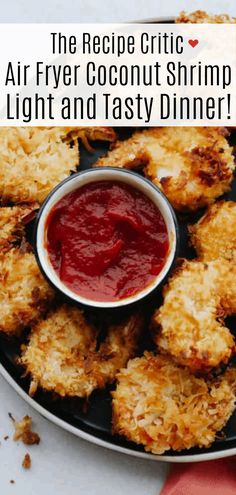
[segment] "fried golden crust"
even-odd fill
[[[0,138],[1,142],[0,153],[0,194],[2,203],[6,204],[10,202],[16,203],[37,202],[41,203],[52,189],[62,180],[66,178],[73,171],[75,171],[78,163],[78,147],[74,144],[72,147],[66,140],[66,131],[62,128],[46,128],[20,127],[16,128],[12,127],[2,127],[0,130]]]
[[[127,368],[121,370],[117,377],[118,382],[116,390],[112,392],[113,400],[113,431],[138,444],[142,444],[146,451],[156,454],[161,454],[170,449],[177,451],[194,447],[209,447],[213,442],[217,434],[224,426],[235,409],[235,394],[236,372],[234,368],[228,370],[216,380],[209,382],[202,378],[197,378],[186,369],[179,367],[167,356],[155,356],[150,353],[146,353],[143,357],[129,361]]]
[[[118,370],[125,365],[129,358],[134,356],[142,326],[142,320],[138,315],[134,315],[120,325],[109,327],[105,340],[96,351],[98,333],[86,320],[81,310],[64,305],[51,313],[47,318],[32,329],[28,345],[24,346],[22,355],[19,361],[31,376],[30,395],[34,394],[38,386],[46,390],[53,391],[62,396],[69,396],[88,397],[96,389],[104,388],[109,383],[113,381]]]
[[[197,223],[188,227],[191,237],[191,242],[196,250],[199,259],[203,261],[208,261],[220,258],[224,258],[236,262],[236,203],[231,201],[222,201],[211,206],[205,214]]]
[[[135,169],[144,167],[148,163],[149,159],[149,150],[147,147],[148,141],[149,143],[148,137],[152,139],[154,129],[149,129],[144,131],[135,132],[131,137],[126,140],[122,141],[118,141],[113,145],[111,149],[106,155],[101,157],[96,161],[95,166],[109,166],[122,168]],[[145,136],[147,132],[149,136]]]
[[[152,128],[134,133],[132,137],[125,141],[116,143],[114,148],[106,156],[101,158],[96,162],[96,166],[114,166],[134,169],[140,167],[144,168],[145,175],[155,183],[166,195],[174,207],[180,211],[194,210],[212,203],[218,197],[229,190],[235,167],[232,147],[230,147],[225,137],[227,132],[224,128],[188,127],[167,127],[165,128]]]
[[[32,431],[32,419],[30,416],[26,415],[19,421],[17,421],[13,420],[15,431],[13,438],[14,442],[15,441],[23,440],[21,441],[26,445],[30,445],[39,444],[40,442],[40,438],[37,432]]]
[[[236,313],[236,288],[235,284],[236,270],[235,265],[224,259],[211,261],[207,264],[199,261],[185,261],[168,282],[164,289],[164,304],[154,313],[153,322],[157,327],[157,331],[154,337],[156,344],[161,352],[170,354],[179,364],[186,365],[192,370],[206,371],[223,363],[227,363],[235,350],[234,338],[222,320],[227,316]]]
[[[80,139],[87,150],[92,152],[93,149],[90,143],[92,141],[99,141],[110,142],[112,143],[116,141],[117,137],[116,133],[112,127],[103,127],[69,127],[65,128],[68,133],[68,138],[73,140]]]
[[[30,325],[39,319],[45,312],[54,298],[54,292],[42,276],[32,252],[25,252],[20,248],[12,248],[6,253],[0,255],[0,293],[1,297],[0,324],[0,332],[12,335],[18,335],[23,328]]]
[[[90,127],[86,128],[78,127],[2,127],[0,130],[0,195],[2,204],[13,203],[28,203],[37,202],[42,203],[45,198],[54,187],[61,181],[75,171],[79,161],[78,139],[82,140],[88,150],[92,150],[89,141],[100,140],[112,142],[116,139],[116,134],[112,128],[96,127]]]
[[[210,15],[205,12],[205,11],[198,10],[188,14],[182,10],[178,16],[175,21],[177,23],[206,23],[215,24],[222,23],[226,24],[231,23],[236,23],[236,17],[232,17],[226,14]]]
[[[37,209],[37,204],[35,205],[26,205],[10,207],[0,207],[0,253],[5,252],[11,248],[13,244],[17,243],[19,241],[23,238],[25,231],[25,225],[33,218],[35,210]]]

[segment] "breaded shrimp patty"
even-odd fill
[[[2,204],[13,203],[30,203],[36,201],[41,203],[52,189],[61,181],[75,171],[79,161],[79,153],[77,140],[79,137],[90,150],[89,140],[94,140],[115,141],[116,135],[112,128],[97,127],[99,128],[65,127],[1,127],[0,132],[0,195]]]
[[[221,259],[205,263],[198,261],[185,261],[168,282],[164,289],[164,304],[154,313],[153,321],[159,330],[154,337],[160,351],[171,355],[180,364],[188,366],[192,370],[206,371],[223,363],[227,363],[235,350],[234,339],[228,328],[224,325],[223,318],[236,313],[236,269],[235,265],[226,260]]]
[[[120,325],[109,327],[105,341],[99,345],[97,351],[97,331],[86,320],[81,309],[64,305],[51,312],[47,318],[36,325],[31,332],[28,345],[24,346],[22,355],[19,361],[31,376],[30,395],[34,394],[38,386],[49,391],[53,391],[62,396],[69,396],[88,397],[96,389],[104,388],[109,383],[113,381],[118,370],[126,364],[129,358],[134,356],[137,346],[142,326],[142,321],[139,315],[134,315]]]
[[[177,366],[168,356],[155,356],[150,353],[146,353],[143,357],[130,360],[126,369],[122,369],[117,377],[118,381],[116,390],[112,392],[113,400],[113,431],[138,444],[142,444],[146,451],[156,454],[161,454],[170,449],[177,451],[194,447],[209,447],[213,442],[217,434],[225,425],[235,409],[236,370],[234,368],[227,370],[224,374],[214,381],[207,381],[202,378],[195,378],[187,369]]]
[[[24,233],[25,224],[29,222],[34,213],[34,211],[38,205],[32,206],[23,205],[25,206],[4,207],[0,207],[0,253],[6,252],[9,248],[23,237]]]
[[[182,211],[194,210],[212,203],[218,197],[229,190],[235,166],[232,147],[230,147],[225,137],[228,132],[223,128],[189,127],[167,127],[163,128],[151,128],[134,133],[132,137],[125,141],[116,142],[115,147],[105,156],[96,161],[96,166],[115,166],[133,169],[143,167],[146,176],[152,180],[165,194],[176,209]]]
[[[75,171],[78,163],[78,148],[75,144],[71,146],[66,140],[67,132],[62,128],[57,127],[53,128],[21,127],[16,128],[12,127],[1,127],[0,132],[0,196],[3,204],[10,202],[16,203],[33,202],[42,202],[50,191],[62,180],[66,178],[73,171]]]
[[[215,24],[222,23],[226,24],[230,23],[236,23],[236,17],[232,17],[226,14],[210,15],[209,15],[204,11],[198,10],[188,14],[182,10],[178,16],[175,21],[177,23],[204,23]]]
[[[1,301],[0,316],[0,331],[10,335],[18,335],[23,328],[38,320],[44,313],[52,301],[54,296],[54,291],[45,280],[39,269],[34,256],[32,252],[23,252],[21,248],[13,248],[4,254],[0,254],[0,297]]]
[[[202,218],[194,225],[189,226],[189,231],[191,235],[191,242],[196,250],[199,259],[203,261],[209,261],[219,258],[223,258],[234,261],[236,260],[236,203],[231,201],[222,201],[211,206]]]

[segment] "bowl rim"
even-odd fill
[[[54,288],[72,301],[77,304],[82,304],[83,306],[92,307],[99,309],[114,309],[127,307],[142,301],[148,297],[156,290],[160,288],[163,284],[170,272],[178,254],[179,248],[179,228],[177,218],[173,208],[169,201],[162,191],[150,180],[133,171],[116,167],[111,167],[95,167],[77,172],[66,178],[58,184],[54,188],[45,199],[38,212],[35,223],[33,235],[33,245],[37,263],[43,275]],[[115,301],[110,302],[104,301],[99,301],[85,298],[74,292],[61,282],[55,271],[55,277],[51,278],[50,273],[45,266],[45,248],[38,241],[39,227],[45,232],[45,225],[46,215],[41,227],[41,222],[42,216],[48,204],[59,190],[64,188],[67,183],[75,181],[78,178],[85,175],[96,175],[98,171],[103,172],[109,172],[114,175],[118,173],[120,178],[130,176],[134,179],[133,187],[135,187],[135,179],[144,184],[161,199],[162,204],[166,207],[172,226],[171,230],[174,235],[171,248],[168,254],[164,265],[160,273],[155,277],[153,282],[132,296]],[[119,181],[118,177],[101,179],[97,178],[97,182],[104,180]],[[67,191],[59,200],[71,192]],[[73,190],[81,188],[79,184]],[[96,182],[96,178],[88,182]],[[54,271],[52,266],[52,272]],[[51,206],[53,207],[56,203]]]

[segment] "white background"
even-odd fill
[[[84,125],[138,126],[142,125],[157,126],[205,125],[210,126],[236,126],[236,53],[235,49],[236,37],[236,24],[181,24],[134,24],[82,23],[54,24],[48,23],[20,24],[3,24],[0,33],[0,45],[8,48],[0,51],[1,76],[0,81],[0,126],[17,125],[62,126],[66,124],[65,119],[70,115],[70,125],[78,125],[78,120]],[[99,34],[103,37],[105,33],[111,40],[114,35],[116,41],[113,55],[105,52],[90,54],[83,41],[84,34],[89,32],[92,39]],[[181,47],[183,51],[181,55],[164,53],[164,43],[157,43],[151,48],[150,39],[158,34],[162,40],[164,35],[177,40],[180,33],[183,40]],[[73,34],[77,41],[76,54],[60,53],[59,32],[68,38]],[[121,36],[126,40],[131,39],[135,40],[132,54],[128,51],[126,42],[126,50],[117,44]],[[219,75],[213,74],[213,83],[209,71],[204,77],[205,69],[217,65]],[[136,83],[136,75],[132,81],[132,68],[140,66],[140,81]],[[143,72],[143,68],[152,69],[148,82],[153,81],[153,85],[149,86]],[[178,64],[187,69],[188,79],[185,83],[182,70],[177,70]],[[193,48],[188,44],[191,38],[200,40],[200,44]],[[55,44],[55,55],[52,55],[52,33],[57,33]],[[189,108],[182,110],[181,100],[188,98]],[[70,77],[63,78],[62,73],[70,67]],[[41,104],[37,104],[37,96],[44,99],[44,111]],[[193,102],[200,97],[203,103],[200,108]],[[229,119],[228,96],[231,96],[231,110]],[[27,58],[27,75],[22,76]],[[79,97],[82,98],[83,104],[75,104]],[[9,70],[13,66],[14,82]],[[117,113],[117,101],[121,107]],[[124,78],[124,67],[128,72]],[[70,112],[65,101],[69,102]],[[94,117],[91,123],[91,111]],[[172,66],[170,73],[168,65]],[[20,64],[20,78],[18,75]],[[51,99],[48,105],[49,95]]]
[[[214,13],[224,13],[235,14],[235,0],[195,0],[194,2],[191,0],[69,0],[1,0],[1,14],[0,18],[1,22],[88,22],[118,22],[143,19],[160,16],[175,16],[182,10],[191,11],[201,9]]]
[[[0,491],[1,495],[109,495],[158,495],[167,473],[167,465],[160,463],[133,459],[89,444],[62,431],[42,418],[25,404],[0,376]],[[190,11],[201,8],[213,13],[228,13],[236,16],[235,0],[166,0],[42,0],[38,1],[28,0],[1,0],[1,22],[119,22],[161,16],[176,16],[181,9]],[[28,413],[32,415],[35,424],[35,428],[41,436],[41,445],[29,448],[32,459],[32,468],[27,472],[20,465],[26,450],[22,444],[17,444],[10,439],[5,441],[3,437],[12,433],[12,426],[8,416],[9,410],[14,415],[19,418]],[[14,479],[16,484],[10,484],[10,479]]]

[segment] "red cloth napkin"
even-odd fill
[[[169,476],[162,490],[160,495],[236,495],[236,457],[229,457],[231,458],[219,459],[219,460],[187,464],[177,464],[173,465]]]

